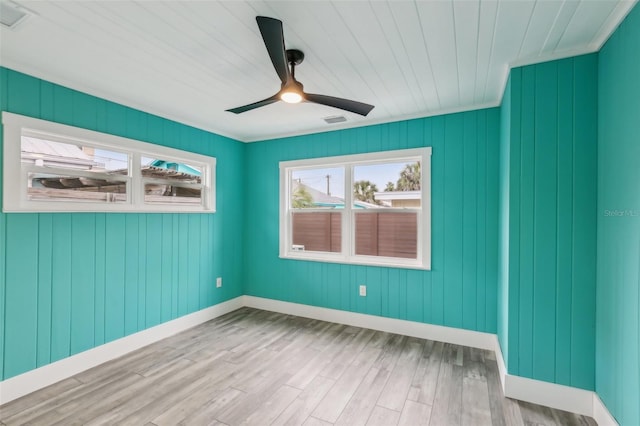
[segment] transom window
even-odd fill
[[[281,162],[280,169],[280,257],[287,258],[333,262],[430,269],[430,166],[431,148],[413,149]]]
[[[33,211],[124,211],[147,212],[213,212],[215,208],[215,158],[37,119],[3,112],[4,138],[4,169],[3,212]]]

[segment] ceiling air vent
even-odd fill
[[[343,116],[329,116],[323,118],[326,123],[329,124],[333,124],[343,122],[347,121],[345,120],[347,119]]]
[[[14,29],[21,23],[29,16],[29,12],[25,9],[13,3],[4,1],[0,1],[0,24],[10,29]]]

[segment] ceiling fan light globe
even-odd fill
[[[294,91],[289,91],[287,92],[283,92],[280,97],[282,101],[289,103],[297,103],[301,102],[302,98],[302,96],[298,93]]]

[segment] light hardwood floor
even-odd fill
[[[594,419],[504,398],[500,386],[495,358],[493,352],[247,308],[236,311],[97,367],[0,407],[0,424],[67,425],[75,424],[186,425],[284,425],[588,425],[596,425]]]

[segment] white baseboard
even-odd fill
[[[4,404],[101,364],[195,326],[242,307],[243,297],[235,298],[147,329],[99,346],[5,380],[0,383],[0,405]]]
[[[0,382],[0,405],[72,376],[88,369],[242,307],[245,306],[275,312],[354,326],[494,351],[504,395],[507,397],[593,417],[600,426],[618,426],[617,422],[595,392],[508,374],[497,336],[493,334],[345,311],[300,304],[245,295],[139,332]]]
[[[443,342],[490,350],[495,350],[495,335],[493,334],[403,320],[319,307],[244,295],[244,306],[265,310],[298,316],[382,331]]]
[[[618,426],[618,424],[595,392],[568,386],[508,374],[499,342],[496,335],[495,340],[495,348],[496,358],[504,395],[510,398],[571,412],[591,417],[601,426]]]
[[[598,395],[594,391],[593,396],[593,414],[592,416],[599,426],[618,426],[618,423],[609,411]]]

